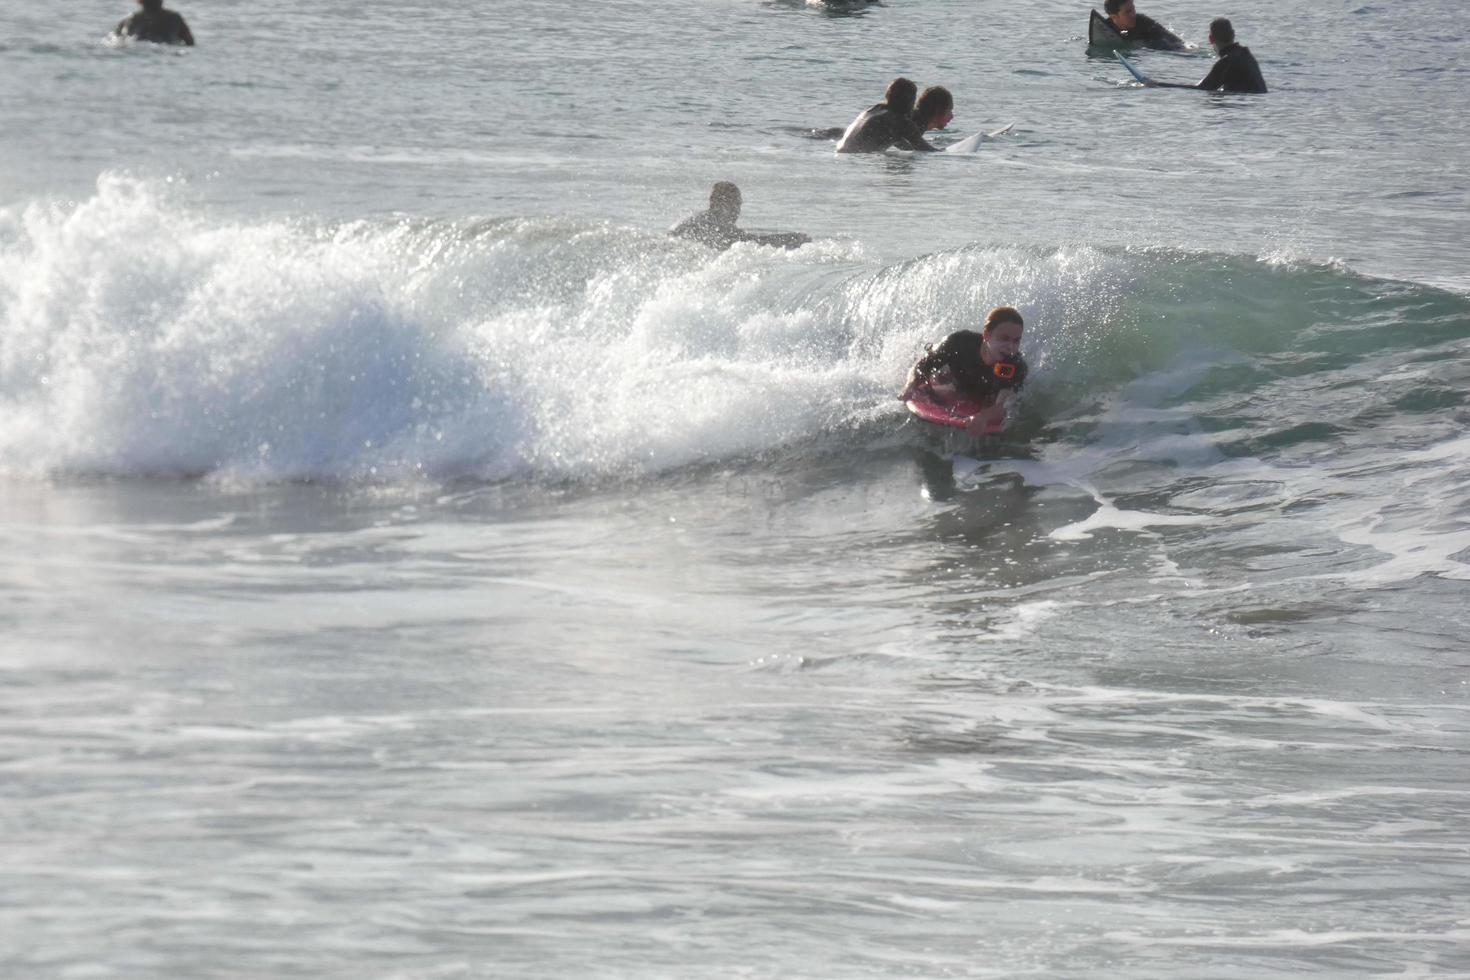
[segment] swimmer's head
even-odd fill
[[[1136,12],[1134,0],[1105,0],[1104,9],[1113,23],[1123,30],[1132,30],[1136,23]]]
[[[982,360],[989,365],[999,361],[1011,361],[1019,355],[1024,323],[1021,315],[1014,307],[1000,306],[990,311],[982,328]]]
[[[137,0],[138,4],[146,11],[153,12],[160,11],[163,7],[163,0]]]
[[[916,84],[907,78],[897,77],[890,82],[885,92],[885,104],[891,109],[904,113],[912,113],[918,92]]]
[[[1231,21],[1227,18],[1221,17],[1214,20],[1210,23],[1209,34],[1209,43],[1218,51],[1234,43],[1235,33]]]
[[[737,185],[727,181],[720,181],[713,185],[710,195],[710,210],[724,215],[728,215],[732,220],[739,216],[743,203],[741,193]]]
[[[954,100],[950,91],[941,86],[930,86],[920,95],[915,106],[914,115],[924,129],[943,129],[953,117]]]

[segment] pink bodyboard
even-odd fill
[[[957,395],[951,396],[937,393],[929,385],[922,385],[914,390],[906,402],[909,411],[920,418],[933,423],[963,429],[974,415],[986,407],[983,403]],[[992,423],[985,428],[986,433],[997,433],[1003,430],[1003,423]]]

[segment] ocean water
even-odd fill
[[[1470,25],[1459,2],[1144,5],[1196,49],[1136,54],[1145,72],[1179,82],[1205,74],[1207,21],[1228,13],[1273,88],[1263,97],[1142,89],[1085,40],[1085,3],[912,0],[844,7],[793,1],[180,3],[200,46],[177,51],[105,40],[126,3],[15,9],[0,48],[0,873],[0,976],[76,978],[1470,977],[1470,120]],[[1005,303],[1023,310],[1032,378],[1004,435],[983,440],[927,432],[893,397],[921,346]],[[898,73],[954,91],[958,114],[939,142],[1015,124],[972,155],[838,156],[809,130],[845,125]],[[715,252],[665,236],[723,178],[740,183],[748,228],[809,232],[808,247]]]

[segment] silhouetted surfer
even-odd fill
[[[116,34],[142,41],[163,44],[193,46],[196,42],[183,17],[176,12],[163,7],[163,0],[138,0],[141,10],[124,19],[116,28]]]
[[[869,108],[850,124],[836,148],[839,153],[881,152],[891,146],[918,151],[937,151],[923,138],[923,131],[913,118],[917,89],[916,83],[901,77],[891,81],[885,93],[885,101]]]
[[[739,242],[751,242],[756,244],[792,248],[808,243],[811,239],[803,233],[758,234],[744,231],[736,226],[743,203],[741,194],[737,186],[731,182],[721,181],[713,185],[709,200],[709,208],[692,216],[670,230],[669,235],[693,240],[722,251]]]
[[[1209,40],[1219,58],[1205,78],[1193,85],[1148,80],[1142,83],[1147,87],[1173,87],[1250,94],[1265,94],[1268,90],[1257,62],[1248,48],[1235,42],[1235,34],[1231,22],[1226,18],[1217,18],[1211,22]]]
[[[966,428],[976,432],[984,432],[1003,422],[1009,396],[1022,387],[1028,372],[1020,347],[1024,326],[1021,314],[1014,307],[1002,306],[990,310],[981,331],[961,330],[950,334],[937,345],[931,345],[911,369],[899,400],[906,401],[923,385],[982,403],[986,407],[969,421]]]
[[[1108,22],[1118,34],[1126,40],[1154,48],[1169,50],[1181,50],[1186,47],[1185,42],[1151,18],[1136,12],[1134,0],[1105,0],[1104,7]]]

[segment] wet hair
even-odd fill
[[[138,0],[145,11],[154,12],[161,10],[163,7],[163,0]]]
[[[711,209],[719,209],[738,208],[742,202],[741,194],[737,185],[727,181],[719,181],[714,184],[711,191],[709,200]]]
[[[915,115],[921,124],[925,124],[939,114],[953,110],[954,102],[952,95],[949,90],[941,86],[931,86],[925,90],[918,99],[915,108]]]
[[[1105,0],[1104,5],[1104,11],[1110,15],[1117,13],[1125,3],[1129,2],[1129,0]]]
[[[987,334],[995,327],[1004,323],[1014,323],[1024,328],[1024,322],[1022,316],[1016,308],[1009,306],[999,306],[994,308],[988,313],[981,332]]]
[[[1235,39],[1235,33],[1231,21],[1227,18],[1221,17],[1210,21],[1210,38],[1222,47],[1233,43]]]
[[[905,77],[897,77],[890,82],[885,92],[885,102],[888,107],[897,111],[907,113],[913,110],[918,91],[915,83]]]

